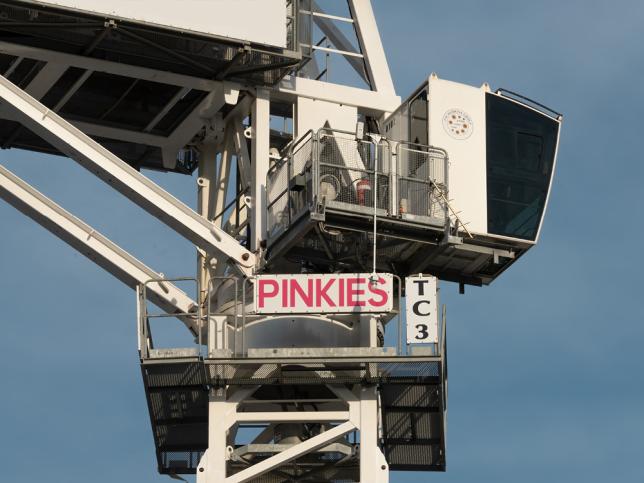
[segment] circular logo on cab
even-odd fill
[[[459,140],[464,140],[470,137],[473,131],[473,123],[471,117],[465,112],[459,109],[450,109],[444,114],[443,121],[443,126],[446,132],[453,138]]]

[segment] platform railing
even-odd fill
[[[375,204],[378,215],[386,215],[390,210],[392,162],[391,149],[388,141],[383,139],[378,143],[368,140],[356,139],[354,133],[322,127],[317,133],[317,149],[314,168],[318,174],[314,180],[315,198],[327,207],[334,207],[351,211],[358,211],[373,215],[374,207],[374,196],[376,197]]]
[[[306,178],[308,166],[309,178],[314,154],[314,142],[316,137],[313,131],[309,130],[306,134],[288,147],[285,155],[269,169],[267,176],[267,214],[268,238],[272,239],[280,235],[302,215],[308,207],[309,192],[312,188],[308,183]],[[296,174],[301,177],[296,178]]]
[[[138,349],[142,360],[159,357],[159,349],[155,348],[150,322],[157,319],[175,318],[181,320],[189,319],[199,327],[194,340],[198,350],[189,351],[184,348],[165,348],[168,357],[181,358],[185,357],[214,358],[220,357],[238,359],[248,357],[247,337],[248,321],[258,316],[248,306],[251,302],[255,278],[239,278],[235,276],[212,277],[209,281],[204,304],[196,307],[194,311],[167,313],[158,312],[152,313],[148,310],[147,285],[180,282],[193,282],[199,293],[198,279],[187,277],[155,279],[148,281],[137,288],[138,300],[137,328],[138,338]],[[395,357],[412,357],[417,355],[405,341],[406,329],[402,315],[403,296],[402,291],[403,281],[394,274],[394,302],[392,311],[386,314],[373,314],[388,317],[389,320],[396,319],[395,326],[389,329],[395,330]],[[422,356],[432,356],[444,363],[446,358],[446,313],[444,305],[439,318],[438,344],[433,344],[430,353],[422,352]],[[213,302],[222,303],[217,297],[225,287],[232,288],[234,295],[225,300],[226,310],[217,312],[213,307]],[[223,321],[217,321],[218,316],[224,320],[220,327],[215,326]],[[271,318],[270,314],[262,314],[261,318]],[[284,314],[271,314],[276,316],[283,316]],[[225,340],[218,340],[221,335]],[[300,314],[304,316],[316,314]],[[289,349],[277,347],[273,349]],[[443,366],[442,371],[447,371]],[[446,373],[441,375],[446,378]]]
[[[231,342],[227,335],[229,325],[232,329],[232,354],[237,355],[237,335],[239,331],[240,318],[243,327],[245,317],[245,303],[239,303],[239,287],[240,281],[238,277],[232,276],[216,276],[209,279],[206,299],[207,331],[207,336],[208,356],[221,349],[225,350],[231,350]],[[216,312],[213,309],[213,301],[218,301],[218,297],[222,290],[231,284],[234,288],[233,309],[232,314],[226,311]],[[217,322],[216,317],[226,318],[220,330],[215,324],[219,323]],[[227,321],[232,317],[233,319],[232,325]],[[243,331],[242,333],[242,348],[243,346]],[[218,339],[221,335],[223,340]],[[243,279],[240,283],[244,283]]]
[[[234,337],[232,343],[232,357],[243,358],[248,357],[247,336],[247,323],[254,315],[252,308],[248,310],[246,305],[249,305],[253,290],[254,278],[218,277],[219,280],[230,281],[234,280],[235,290],[235,304],[237,308],[235,312]],[[396,299],[392,311],[388,313],[390,320],[396,318],[395,326],[390,328],[396,331],[395,338],[396,357],[415,356],[411,349],[413,346],[405,342],[406,328],[402,314],[403,297],[402,292],[403,280],[396,275],[392,275],[395,281],[394,290]],[[447,335],[447,320],[446,307],[442,304],[439,318],[438,335],[438,340],[436,344],[432,344],[432,355],[444,363],[446,359]],[[273,316],[281,316],[285,314],[262,314],[262,318],[269,318]],[[214,294],[210,293],[208,299],[212,300]],[[208,315],[215,315],[208,309]],[[270,349],[283,349],[278,346]],[[444,366],[442,370],[446,375],[446,370]],[[315,314],[299,314],[303,315],[317,315]],[[238,335],[240,339],[237,345],[237,339]],[[241,299],[237,296],[241,293]]]
[[[196,335],[196,341],[198,345],[198,351],[200,355],[203,342],[203,329],[205,320],[202,306],[196,305],[194,311],[188,312],[175,312],[169,313],[159,312],[151,313],[148,308],[149,304],[148,291],[148,286],[152,284],[157,284],[163,288],[164,283],[189,282],[195,283],[196,293],[199,293],[199,285],[196,278],[186,277],[180,277],[176,278],[171,278],[151,279],[142,284],[137,287],[137,334],[139,355],[143,359],[150,359],[151,351],[155,349],[150,322],[156,319],[165,319],[172,318],[182,320],[197,321],[196,325],[199,329]]]
[[[377,216],[442,227],[450,224],[448,200],[448,157],[446,151],[435,147],[403,142],[394,142],[383,138],[377,143],[371,140],[355,139],[355,133],[327,128],[323,128],[315,132],[309,131],[289,147],[281,160],[270,169],[267,178],[267,237],[270,242],[284,233],[307,211],[324,213],[327,208],[370,216],[376,211]]]
[[[232,348],[229,342],[233,357],[248,357],[247,339],[248,320],[254,316],[252,309],[248,310],[247,306],[253,293],[253,284],[256,279],[252,278],[237,279],[236,277],[215,277],[223,281],[234,281],[235,293],[235,306],[233,332]],[[410,354],[409,347],[405,342],[405,330],[401,313],[403,281],[397,275],[392,275],[395,281],[394,287],[395,297],[395,302],[391,311],[386,314],[391,319],[396,319],[395,328],[396,333],[395,342],[396,355],[402,356]],[[435,349],[435,354],[439,356],[442,352],[443,337],[439,335],[439,343]],[[273,316],[281,316],[285,314],[262,314],[261,318],[269,318]],[[208,301],[214,300],[216,294],[209,291]],[[214,314],[208,305],[208,321]],[[314,316],[320,314],[299,314],[303,316],[309,315]],[[212,330],[212,322],[207,326]],[[278,346],[271,349],[283,349]],[[352,315],[345,313],[340,316]],[[241,293],[241,299],[237,296]]]
[[[448,179],[448,159],[447,152],[443,149],[412,143],[398,142],[396,152],[396,183],[398,195],[398,214],[404,218],[411,218],[415,220],[429,222],[433,219],[445,221],[449,216],[447,201],[442,195],[447,193]]]

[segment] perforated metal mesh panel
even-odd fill
[[[284,159],[270,169],[267,178],[267,216],[268,236],[269,240],[277,237],[282,234],[289,227],[290,223],[288,192],[289,174],[289,165],[288,160]]]
[[[445,448],[443,394],[442,384],[401,384],[396,382],[383,385],[380,392],[382,404],[383,424],[383,448],[391,470],[445,471]]]
[[[390,462],[390,469],[393,471],[445,471],[444,463],[442,463],[444,456],[439,441],[433,442],[430,441],[425,443],[403,443],[391,442],[385,445],[385,452],[387,460]]]
[[[444,400],[441,362],[434,360],[418,360],[399,358],[399,362],[293,362],[283,361],[252,363],[247,360],[218,362],[214,360],[158,361],[141,364],[157,453],[159,471],[165,473],[186,474],[195,472],[200,458],[207,447],[208,392],[211,387],[262,385],[257,397],[274,398],[276,388],[301,388],[305,384],[313,398],[324,396],[324,384],[378,384],[380,388],[383,428],[383,448],[391,469],[406,470],[413,469],[439,471],[444,470],[445,463],[444,444]],[[357,461],[351,458],[339,466],[326,467],[337,455],[325,453],[310,456],[300,462],[308,468],[318,467],[322,481],[356,481]],[[284,475],[270,473],[259,481],[289,481],[278,479]],[[292,467],[293,476],[302,475],[302,468]],[[255,462],[271,455],[267,453],[255,455]],[[230,468],[234,472],[243,469],[244,464]]]
[[[311,140],[297,145],[290,158],[291,168],[290,175],[292,183],[290,187],[290,220],[292,224],[309,209],[313,191],[312,182],[312,167],[314,143]]]
[[[362,211],[373,214],[374,206],[374,194],[376,198],[376,206],[383,216],[389,209],[390,202],[389,177],[391,159],[389,153],[388,145],[384,143],[377,145],[372,142],[353,139],[346,136],[333,133],[321,132],[319,139],[318,155],[319,169],[319,201],[329,207],[335,207],[352,211]]]
[[[207,447],[207,412],[208,395],[204,368],[197,362],[181,362],[168,364],[141,366],[155,444],[159,473],[187,474],[195,472],[200,458]]]
[[[203,455],[204,451],[161,451],[159,454],[159,471],[163,474],[192,474],[196,472],[200,460]]]
[[[314,140],[312,136],[306,136],[290,147],[288,154],[273,166],[267,174],[267,223],[268,231],[267,236],[269,240],[274,239],[282,234],[301,216],[309,210],[313,195],[312,178]]]
[[[417,145],[400,143],[397,150],[398,208],[401,217],[413,217],[418,220],[428,220],[432,218],[440,220],[446,220],[448,216],[448,207],[445,199],[447,192],[447,157],[444,151],[429,147]]]

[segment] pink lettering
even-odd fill
[[[279,285],[276,280],[260,279],[258,282],[258,287],[259,307],[261,308],[265,307],[265,299],[275,297],[278,293],[279,289]],[[268,291],[267,288],[268,286],[272,287],[273,291]]]
[[[373,297],[368,300],[369,304],[375,307],[382,307],[387,303],[388,299],[388,294],[385,290],[377,288],[377,284],[375,283],[368,283],[368,290],[374,295],[378,296],[379,300]],[[379,278],[377,283],[380,284],[384,284],[385,282],[384,278]]]
[[[331,279],[326,285],[322,286],[322,279],[315,279],[316,285],[316,306],[321,308],[322,304],[322,300],[323,298],[327,305],[331,307],[336,307],[336,306],[332,299],[328,295],[328,291],[335,281],[335,279]]]
[[[282,307],[288,307],[288,280],[283,278],[282,283]]]
[[[313,279],[308,278],[307,283],[307,287],[306,291],[301,287],[296,279],[290,280],[290,306],[295,307],[297,302],[296,297],[296,292],[306,307],[313,307]]]
[[[365,282],[367,280],[364,278],[349,278],[346,280],[347,284],[347,302],[348,306],[352,307],[359,306],[365,306],[365,300],[360,300],[361,296],[365,294],[365,291],[353,286],[359,285]]]

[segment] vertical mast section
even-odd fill
[[[106,149],[3,77],[0,75],[0,96],[12,109],[17,115],[17,119],[30,129],[138,205],[196,245],[210,253],[220,253],[232,261],[243,275],[252,276],[256,261],[255,255],[243,247],[233,238],[144,176]],[[222,91],[220,103],[224,103]]]

